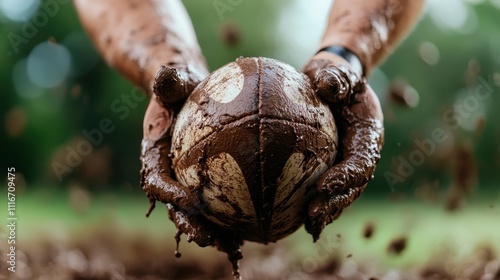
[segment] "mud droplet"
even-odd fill
[[[371,238],[372,237],[375,230],[375,225],[371,222],[370,222],[366,224],[363,232],[363,236],[367,239]]]
[[[417,91],[412,87],[402,80],[395,80],[391,85],[389,91],[389,95],[391,100],[396,104],[409,108],[413,108],[417,106],[419,102],[419,95]]]
[[[479,117],[476,122],[475,133],[476,138],[480,138],[482,135],[484,130],[485,124],[485,118],[483,117]]]
[[[176,243],[175,257],[178,258],[179,258],[183,255],[179,252],[179,246],[181,238],[180,238],[182,234],[183,233],[179,230],[177,230],[175,236],[174,236]]]
[[[236,24],[232,23],[228,23],[222,26],[220,36],[223,43],[228,47],[233,48],[239,45],[241,41],[241,33],[240,29]]]
[[[232,265],[232,273],[234,277],[235,280],[239,280],[241,279],[239,271],[238,258],[231,257],[229,258]]]
[[[406,248],[407,244],[407,238],[405,237],[399,237],[392,240],[388,247],[388,252],[396,255],[400,255]]]
[[[22,135],[24,131],[27,124],[27,116],[24,110],[20,107],[16,107],[8,111],[5,116],[5,127],[6,133],[9,137],[14,138],[16,138]]]

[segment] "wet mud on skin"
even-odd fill
[[[341,144],[341,148],[349,145],[351,149],[340,152],[339,159],[350,159],[338,162],[335,169],[327,171],[318,182],[320,195],[313,200],[309,207],[309,219],[306,223],[306,229],[313,237],[314,242],[318,240],[321,232],[327,225],[340,216],[343,210],[354,202],[362,193],[368,182],[372,179],[377,164],[380,158],[380,151],[383,144],[383,127],[381,122],[376,119],[362,118],[351,112],[350,108],[346,108],[334,114],[339,122],[339,139],[342,139]]]

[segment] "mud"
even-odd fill
[[[213,254],[207,251],[197,256],[191,252],[186,254],[194,255],[188,260],[187,258],[177,259],[172,255],[165,255],[168,243],[140,234],[131,234],[125,230],[114,226],[112,221],[107,220],[101,224],[86,227],[86,229],[71,233],[63,240],[52,235],[38,235],[36,239],[26,240],[21,244],[17,253],[18,269],[16,273],[8,274],[9,279],[15,280],[28,279],[78,279],[82,280],[131,279],[143,280],[178,279],[211,279],[228,280],[234,278],[223,254]],[[412,264],[405,269],[394,267],[387,270],[382,268],[375,259],[357,259],[363,254],[359,252],[349,258],[341,257],[345,248],[341,247],[333,254],[327,257],[315,268],[303,267],[304,258],[294,258],[288,246],[281,244],[273,246],[267,246],[260,249],[252,248],[245,259],[244,267],[241,272],[241,278],[246,280],[261,279],[277,280],[282,279],[338,279],[348,280],[371,279],[420,279],[424,280],[447,279],[495,280],[500,279],[500,259],[496,253],[487,247],[472,253],[466,261],[447,258],[431,259],[426,263]],[[0,270],[5,271],[4,255],[0,264]]]
[[[399,255],[406,249],[407,245],[407,238],[405,237],[399,237],[394,239],[393,239],[388,246],[387,249],[388,252],[397,255]]]
[[[368,222],[365,226],[363,232],[363,237],[367,239],[370,239],[374,234],[376,228],[374,223],[370,222]]]
[[[181,232],[187,235],[188,242],[194,241],[200,246],[214,246],[219,250],[227,253],[234,269],[234,275],[238,276],[238,260],[242,257],[240,247],[244,239],[264,243],[277,241],[294,232],[305,222],[307,231],[317,240],[324,227],[338,217],[346,207],[358,198],[373,175],[378,160],[383,139],[382,117],[376,114],[364,84],[353,88],[357,93],[346,98],[347,106],[329,107],[319,99],[305,76],[286,64],[267,58],[241,58],[212,73],[196,87],[178,114],[173,128],[175,108],[160,112],[156,120],[146,128],[143,144],[143,156],[142,185],[150,201],[149,215],[157,201],[167,204],[170,218]],[[327,170],[333,165],[338,146],[337,131],[332,113],[341,120],[342,155],[335,168]],[[182,77],[165,68],[164,75],[171,77],[181,77],[172,82],[178,86]],[[151,105],[169,103],[157,92],[158,100]],[[154,133],[156,126],[167,130]],[[317,181],[321,194],[317,195],[315,185]],[[176,234],[176,242],[180,242],[180,234]]]

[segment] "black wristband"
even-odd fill
[[[364,70],[364,66],[358,56],[350,50],[342,46],[335,45],[333,46],[328,46],[321,49],[316,53],[319,53],[324,51],[332,53],[339,56],[343,58],[350,63],[352,67],[360,72],[363,77],[365,72]]]

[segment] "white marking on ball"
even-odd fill
[[[321,160],[319,160],[319,164],[314,170],[309,177],[304,181],[303,186],[308,186],[312,184],[315,184],[321,175],[323,175],[328,169],[328,165],[324,162]],[[336,156],[333,156],[333,160],[335,157]]]
[[[278,186],[274,202],[274,206],[281,204],[284,199],[289,195],[295,185],[301,180],[304,175],[303,168],[303,163],[305,156],[301,153],[293,153],[287,161],[278,180]]]
[[[189,123],[190,118],[195,115],[195,114],[198,109],[198,104],[188,99],[185,103],[182,109],[179,113],[174,127],[173,138],[174,139],[178,139],[179,134],[183,132],[183,128]]]
[[[301,106],[305,104],[313,104],[309,97],[304,95],[306,89],[302,83],[307,82],[303,76],[292,66],[287,64],[282,63],[277,66],[283,68],[283,73],[288,73],[282,79],[283,90],[288,99],[294,103]]]
[[[337,146],[338,140],[338,133],[337,128],[335,124],[333,116],[329,117],[325,117],[326,114],[332,115],[330,109],[326,106],[322,104],[321,103],[319,108],[321,112],[322,111],[324,112],[319,115],[320,129],[320,130],[330,137],[333,142],[332,144],[335,146],[334,150],[337,151],[338,145]]]
[[[199,141],[201,139],[213,132],[213,127],[206,125],[200,127],[200,124],[203,124],[207,122],[206,117],[203,116],[203,112],[199,108],[198,104],[188,99],[179,114],[176,121],[173,132],[172,139],[174,139],[173,147],[177,147],[180,146],[181,150],[173,149],[174,157],[178,157],[186,152],[196,145]]]
[[[241,208],[243,216],[253,217],[252,221],[256,222],[256,215],[252,200],[243,174],[238,164],[230,154],[226,153],[222,153],[207,160],[208,171],[207,173],[211,182],[210,186],[203,189],[203,199],[207,202],[209,209],[213,212],[222,214],[228,216],[237,214],[231,205],[237,205]],[[224,195],[227,199],[227,201],[220,200],[218,196]]]
[[[317,110],[316,116],[318,116],[318,119],[320,123],[320,129],[328,135],[335,138],[335,143],[337,143],[337,129],[335,123],[334,118],[330,109],[325,103],[321,102],[315,107],[316,112]]]
[[[286,96],[294,103],[299,105],[310,104],[311,102],[302,94],[301,89],[304,90],[302,85],[301,83],[302,79],[298,73],[294,73],[297,71],[294,68],[293,72],[289,72],[289,74],[284,77],[282,81],[283,83],[283,90]]]
[[[273,214],[273,217],[271,223],[271,228],[277,228],[279,224],[284,221],[288,221],[291,222],[297,218],[305,205],[299,202],[304,202],[308,200],[307,196],[312,194],[311,189],[311,185],[316,183],[321,175],[323,175],[328,168],[328,166],[324,162],[320,160],[318,164],[314,170],[304,170],[300,178],[302,178],[305,174],[310,173],[309,177],[304,181],[300,187],[290,198],[284,205],[283,203],[283,199],[290,194],[297,182],[287,188],[288,191],[286,195],[278,202],[275,201],[274,206],[276,209]],[[280,185],[277,190],[286,189]],[[282,210],[286,208],[286,211]],[[302,162],[303,167],[304,162]],[[309,191],[309,194],[306,193]]]
[[[179,182],[185,186],[192,187],[198,187],[200,184],[200,179],[195,165],[193,165],[185,169],[178,170],[177,175],[178,175],[176,179]]]
[[[237,63],[233,62],[214,72],[209,79],[205,87],[205,91],[210,94],[211,98],[220,103],[228,103],[234,100],[241,92],[243,88],[244,84],[244,76],[242,70]]]

